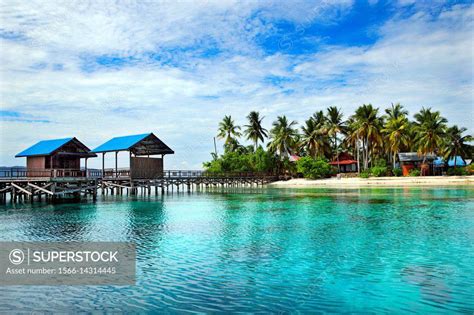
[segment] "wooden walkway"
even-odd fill
[[[23,171],[0,173],[0,202],[20,202],[40,200],[44,199],[53,201],[65,197],[90,197],[95,201],[98,194],[134,195],[141,194],[149,195],[177,191],[190,191],[212,187],[246,187],[264,185],[278,179],[277,175],[265,173],[226,173],[212,174],[201,171],[174,170],[164,171],[162,175],[152,179],[131,178],[126,170],[106,170],[103,177],[101,171],[94,170],[86,171],[73,171],[61,172],[57,170],[40,173]]]

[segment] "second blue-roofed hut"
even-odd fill
[[[168,154],[174,154],[174,151],[156,136],[152,133],[145,133],[147,134],[132,135],[113,138],[91,151],[97,153],[102,153],[102,170],[104,178],[120,178],[143,179],[152,179],[162,176],[164,167],[164,156]],[[122,151],[128,151],[130,158],[129,168],[118,170],[118,153]],[[115,153],[115,168],[109,169],[105,169],[105,155],[108,153]]]

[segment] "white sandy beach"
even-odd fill
[[[342,179],[333,178],[317,180],[299,179],[293,179],[286,181],[280,181],[269,184],[270,187],[285,188],[300,188],[323,187],[341,188],[356,187],[374,187],[378,186],[391,187],[399,187],[438,186],[474,186],[474,176],[429,176],[425,177],[381,177],[364,179],[362,178],[340,178]]]

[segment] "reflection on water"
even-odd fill
[[[151,311],[180,312],[186,310],[198,312],[284,312],[297,311],[308,312],[316,310],[331,312],[472,312],[474,289],[474,191],[470,189],[398,189],[312,189],[296,190],[246,189],[217,190],[206,193],[175,194],[153,197],[106,196],[96,202],[10,205],[0,210],[0,240],[59,241],[131,241],[137,244],[137,286],[121,287],[108,286],[94,287],[0,287],[0,313],[13,309],[22,312],[58,310],[62,312],[104,310],[115,312],[136,312]]]

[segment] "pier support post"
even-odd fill
[[[105,152],[103,152],[102,155],[102,173],[101,190],[101,194],[104,195],[105,193],[105,185],[104,181],[105,175]]]

